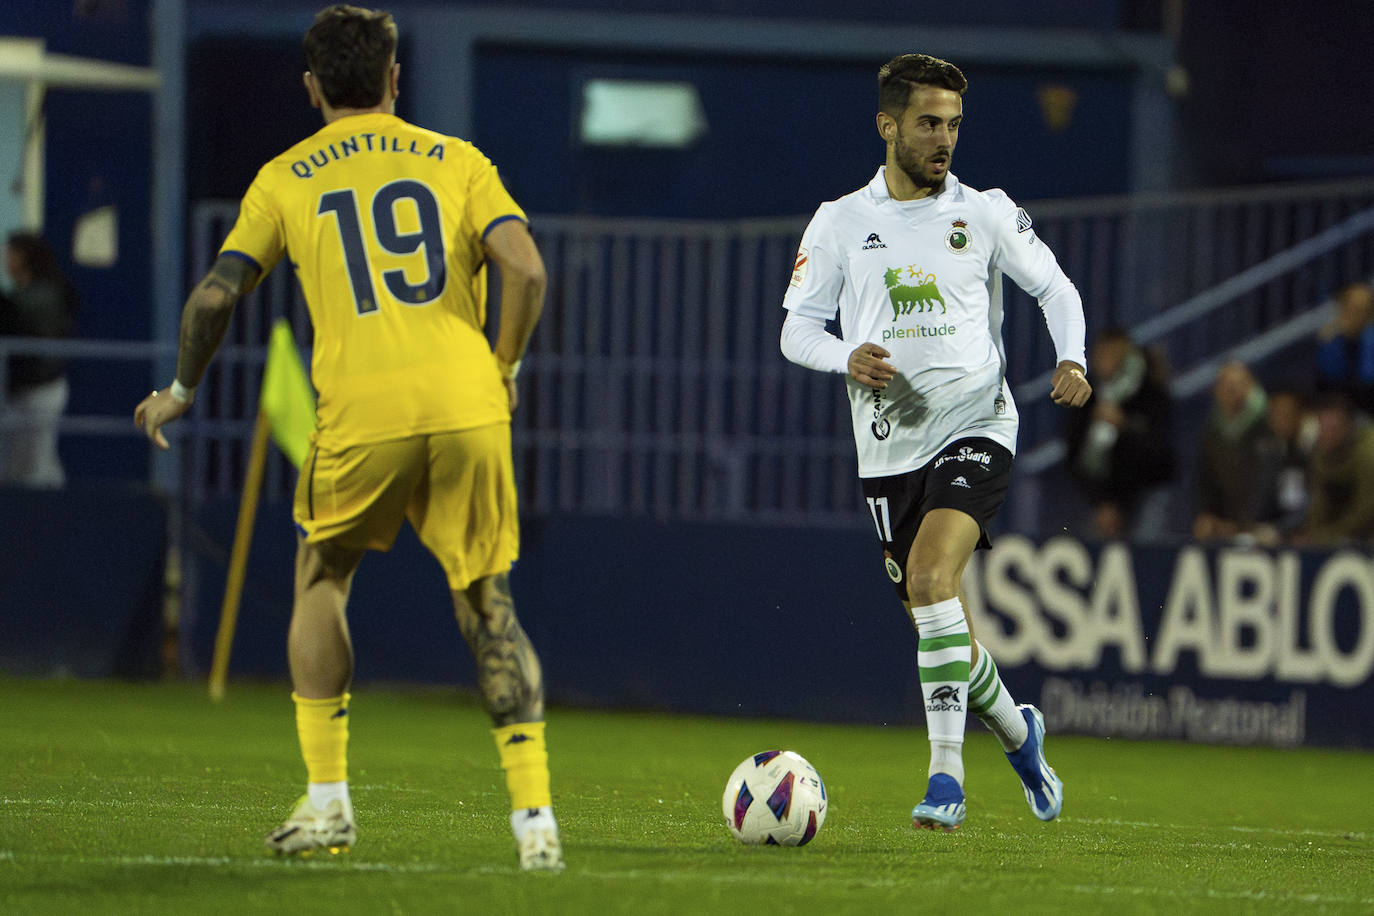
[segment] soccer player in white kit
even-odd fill
[[[1051,821],[1062,809],[1062,782],[1045,760],[1043,716],[1033,705],[1016,705],[998,676],[993,658],[975,640],[960,591],[961,576],[974,549],[991,547],[986,528],[1006,497],[1019,417],[1005,377],[1001,330],[1001,275],[1005,274],[1039,301],[1057,351],[1050,398],[1058,404],[1081,408],[1092,392],[1085,375],[1085,324],[1080,295],[1031,228],[1031,218],[1000,190],[978,191],[960,183],[949,169],[961,122],[966,79],[954,65],[926,55],[906,54],[890,60],[879,72],[878,130],[886,145],[886,162],[866,187],[820,206],[803,236],[786,299],[781,344],[785,357],[808,368],[846,374],[861,481],[883,547],[885,567],[918,632],[918,665],[931,747],[928,790],[911,814],[916,827],[955,830],[965,819],[962,746],[968,708],[985,722],[1001,742],[1036,817]],[[843,340],[825,329],[838,314]]]

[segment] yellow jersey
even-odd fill
[[[260,267],[263,277],[287,254],[301,284],[315,331],[311,376],[318,395],[316,441],[335,448],[422,434],[467,429],[511,419],[506,390],[484,330],[486,285],[482,239],[498,222],[526,217],[503,186],[492,163],[469,142],[422,129],[390,114],[374,113],[342,117],[264,165],[246,193],[236,222],[220,253],[245,258]]]

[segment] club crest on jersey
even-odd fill
[[[955,219],[945,238],[946,248],[954,253],[959,254],[966,252],[971,246],[972,238],[965,220]]]
[[[867,238],[865,242],[862,246],[862,250],[871,250],[888,247],[882,241],[877,233],[871,233]]]
[[[889,268],[883,276],[893,310],[893,322],[897,321],[901,316],[916,313],[932,312],[938,304],[943,315],[948,311],[945,300],[936,284],[936,276],[932,273],[926,273],[912,264],[905,268],[899,267]]]

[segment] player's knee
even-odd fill
[[[959,589],[958,578],[952,572],[937,568],[907,568],[907,590],[910,603],[914,606],[926,606],[957,597]]]
[[[484,701],[488,712],[496,721],[504,720],[521,708],[523,701],[520,686],[511,677],[500,677],[491,679],[483,685]]]

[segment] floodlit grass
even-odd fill
[[[563,874],[522,874],[516,866],[503,784],[485,717],[469,696],[363,686],[354,691],[350,769],[361,840],[352,853],[334,860],[282,861],[266,855],[261,841],[304,788],[289,694],[281,685],[232,684],[226,702],[212,705],[199,686],[0,679],[0,913],[597,913],[1114,913],[1374,913],[1374,756],[1365,753],[1212,748],[1049,736],[1047,749],[1066,782],[1066,813],[1054,824],[1034,820],[994,740],[975,725],[966,748],[969,821],[954,835],[912,830],[907,813],[923,792],[926,746],[923,731],[558,709],[550,711],[548,737],[568,867]],[[816,765],[827,782],[832,808],[816,841],[804,848],[747,848],[734,843],[721,823],[720,796],[726,777],[745,755],[774,747],[794,748]]]

